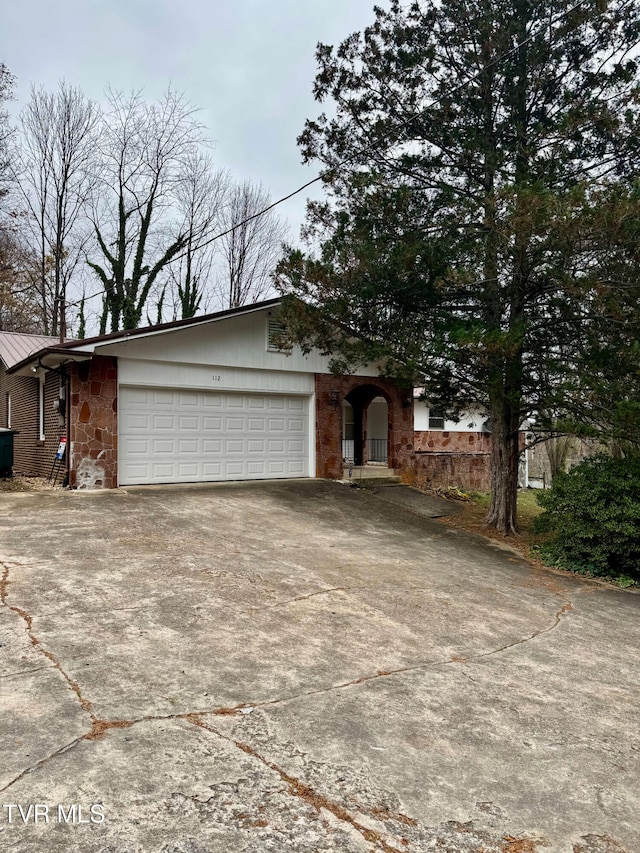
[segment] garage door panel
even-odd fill
[[[177,427],[176,418],[175,414],[165,415],[156,414],[151,418],[153,432],[170,431],[176,431]]]
[[[205,462],[202,466],[202,470],[204,474],[205,478],[213,480],[220,478],[222,474],[222,463],[218,462]]]
[[[143,453],[158,456],[163,456],[168,457],[173,456],[176,452],[175,439],[171,438],[155,438],[147,441],[147,447],[141,450]]]
[[[192,478],[198,475],[198,467],[197,463],[178,463],[178,470],[180,477],[185,478]]]
[[[223,405],[223,399],[222,395],[214,393],[208,393],[201,402],[205,409],[222,409]]]
[[[178,429],[180,432],[191,431],[195,431],[200,432],[202,428],[201,426],[200,419],[197,415],[180,415],[177,420]]]
[[[119,412],[119,418],[122,429],[129,434],[133,432],[149,433],[151,426],[151,416],[147,414],[130,414]]]
[[[199,453],[199,441],[196,439],[179,439],[177,443],[178,443],[178,452],[180,455],[191,454],[195,455]]]
[[[151,469],[153,477],[161,478],[171,476],[174,467],[172,462],[168,462],[156,462],[151,464]]]
[[[308,398],[235,393],[193,391],[189,390],[169,391],[122,386],[119,395],[119,481],[123,485],[308,476]]]
[[[167,391],[154,390],[152,393],[153,401],[153,406],[158,406],[173,405],[176,396],[173,392]]]
[[[244,471],[244,465],[242,461],[238,460],[234,461],[225,461],[223,464],[223,468],[226,475],[230,478],[242,478]]]

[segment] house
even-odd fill
[[[485,491],[490,489],[491,436],[486,414],[476,407],[463,412],[456,421],[446,418],[443,410],[432,406],[423,399],[423,389],[417,388],[414,392],[414,443],[415,457],[412,467],[414,483],[420,487],[439,486],[453,486]]]
[[[61,343],[54,339],[0,332],[0,425],[8,424],[20,432],[15,436],[15,471],[48,476],[61,437],[67,438],[66,469],[70,486],[100,485],[107,486],[309,477],[342,479],[345,450],[352,465],[376,464],[403,471],[411,468],[413,457],[413,395],[380,375],[374,366],[349,376],[333,377],[326,357],[317,352],[283,351],[277,345],[279,299],[274,300],[171,323]],[[345,412],[349,413],[349,427],[345,427]]]

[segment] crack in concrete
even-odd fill
[[[319,793],[296,777],[290,775],[281,767],[258,753],[255,749],[245,742],[237,740],[223,733],[211,726],[201,719],[201,715],[192,714],[185,717],[188,722],[230,743],[248,755],[262,763],[266,767],[278,774],[287,787],[287,794],[301,799],[320,813],[323,808],[341,821],[347,823],[352,827],[370,844],[384,853],[401,853],[400,849],[389,844],[380,833],[365,826],[361,823],[342,806],[324,795]]]
[[[9,581],[9,565],[1,564],[3,568],[3,573],[0,582],[0,602],[10,610],[18,615],[25,622],[27,634],[34,649],[52,663],[54,668],[62,675],[70,689],[75,693],[82,708],[89,716],[93,724],[97,719],[91,702],[83,696],[78,682],[66,673],[56,655],[45,647],[41,640],[37,638],[33,631],[33,617],[24,610],[16,605],[9,604],[7,600]]]
[[[555,614],[554,622],[550,625],[537,631],[526,637],[512,642],[486,652],[460,657],[456,656],[446,659],[423,662],[415,665],[387,670],[381,670],[374,674],[362,676],[358,678],[327,687],[303,692],[293,696],[252,704],[251,702],[250,707],[260,708],[284,703],[302,698],[331,692],[366,683],[374,680],[437,666],[444,666],[456,663],[466,663],[495,655],[507,650],[527,643],[541,635],[548,633],[556,628],[566,613],[573,610],[573,606],[569,600],[565,599],[565,603]],[[238,712],[248,705],[242,705],[237,708]]]
[[[307,594],[284,600],[265,607],[252,607],[249,612],[254,613],[262,612],[290,605],[291,604],[310,599],[318,596],[325,595],[338,591],[347,592],[353,589],[357,589],[361,587],[334,587],[332,588],[326,588]]]
[[[27,775],[33,772],[43,766],[51,760],[65,753],[74,747],[87,736],[81,735],[72,740],[49,755],[41,759],[34,764],[23,770],[13,779],[0,789],[0,793],[4,792]]]
[[[9,567],[1,562],[4,570],[0,582],[0,602],[25,622],[27,634],[34,648],[47,659],[62,676],[71,690],[75,693],[82,708],[89,716],[91,723],[90,730],[24,770],[0,790],[5,791],[22,778],[73,747],[83,740],[96,740],[102,738],[110,729],[125,729],[144,722],[184,720],[196,725],[206,726],[193,722],[201,716],[221,716],[245,713],[250,709],[264,708],[359,685],[375,680],[431,667],[470,662],[494,655],[528,642],[555,629],[566,614],[574,608],[566,597],[562,607],[556,612],[553,624],[541,629],[522,639],[509,643],[490,651],[463,657],[455,657],[438,661],[429,661],[407,667],[385,670],[327,687],[303,692],[293,696],[253,703],[241,703],[235,706],[204,709],[163,715],[145,715],[140,718],[107,720],[101,719],[95,714],[92,703],[84,697],[78,682],[66,673],[55,654],[47,649],[33,632],[33,618],[20,607],[8,603]],[[336,591],[345,591],[343,586],[318,591],[292,600],[297,601]],[[287,784],[300,786],[298,796],[306,796],[307,787],[285,773]],[[401,853],[394,847],[381,847],[387,853]],[[252,748],[226,738],[247,752]],[[267,761],[255,753],[256,758],[269,766]],[[285,772],[275,766],[271,767],[281,774]],[[49,667],[40,667],[31,671],[38,671]],[[214,730],[210,730],[222,737],[227,737]],[[362,831],[371,832],[366,828],[362,826]],[[281,602],[280,606],[292,602]],[[556,590],[555,595],[561,596]],[[15,676],[23,673],[10,674]]]

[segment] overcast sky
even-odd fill
[[[314,52],[317,41],[334,44],[372,22],[374,0],[196,0],[20,0],[4,3],[0,31],[0,59],[18,79],[17,107],[27,100],[31,83],[54,89],[61,78],[83,89],[88,96],[100,101],[107,83],[119,90],[143,89],[150,100],[161,95],[169,83],[202,109],[200,116],[215,143],[213,151],[217,166],[229,168],[237,178],[262,182],[274,198],[286,194],[315,175],[315,169],[301,165],[296,139],[307,117],[314,117],[320,110],[311,93],[315,70]],[[282,206],[281,212],[296,232],[304,214],[304,194]]]

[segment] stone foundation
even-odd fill
[[[449,452],[433,453],[423,453],[419,452],[415,454],[411,468],[402,474],[404,482],[424,489],[456,487],[465,490],[490,491],[490,453],[453,453]]]
[[[414,431],[414,444],[416,452],[479,453],[491,453],[491,435],[485,432],[455,431],[436,430],[422,431]]]

